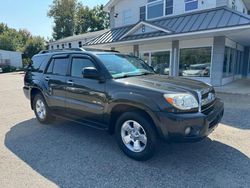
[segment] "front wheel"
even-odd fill
[[[154,155],[156,146],[156,142],[157,142],[155,130],[152,124],[148,119],[143,113],[135,112],[126,112],[120,116],[116,124],[116,138],[119,146],[126,155],[136,160],[146,160],[150,158]]]
[[[54,119],[54,118],[50,112],[46,102],[44,99],[44,98],[41,94],[37,94],[34,98],[33,104],[33,108],[37,119],[40,123],[47,124],[53,121]]]

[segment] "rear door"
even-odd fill
[[[52,58],[47,68],[46,72],[43,76],[44,81],[46,90],[46,95],[48,104],[53,111],[58,112],[65,112],[66,108],[65,107],[65,100],[66,92],[65,94],[66,80],[66,75],[68,74],[69,62],[69,56],[67,55],[63,55],[59,56],[56,56]]]
[[[95,67],[98,71],[98,67],[94,60],[90,57],[85,55],[73,55],[71,61],[70,71],[70,75],[66,81],[67,85],[66,90],[66,105],[68,109],[68,114],[72,115],[79,121],[87,122],[96,124],[98,126],[103,126],[103,120],[104,106],[106,98],[105,91],[105,83],[101,82],[97,79],[83,78],[82,70],[87,67]]]

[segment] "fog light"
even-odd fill
[[[191,132],[191,128],[189,127],[185,129],[185,135],[189,135]]]

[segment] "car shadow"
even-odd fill
[[[6,135],[5,140],[6,147],[26,163],[33,169],[43,176],[61,187],[160,187],[173,186],[177,187],[188,186],[210,186],[230,186],[234,187],[250,185],[250,161],[248,157],[236,149],[232,147],[217,141],[213,141],[208,138],[196,143],[169,143],[159,142],[159,152],[150,160],[143,162],[138,162],[128,158],[123,154],[117,146],[113,135],[110,135],[105,132],[69,122],[59,121],[50,125],[41,125],[34,119],[30,119],[13,126]]]

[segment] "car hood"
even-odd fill
[[[179,92],[189,92],[193,93],[199,91],[201,91],[212,87],[202,82],[185,78],[176,77],[172,77],[164,75],[147,75],[145,76],[140,76],[117,79],[117,81],[123,83],[127,85],[132,85],[140,87],[146,88],[163,92],[168,92],[172,93]]]

